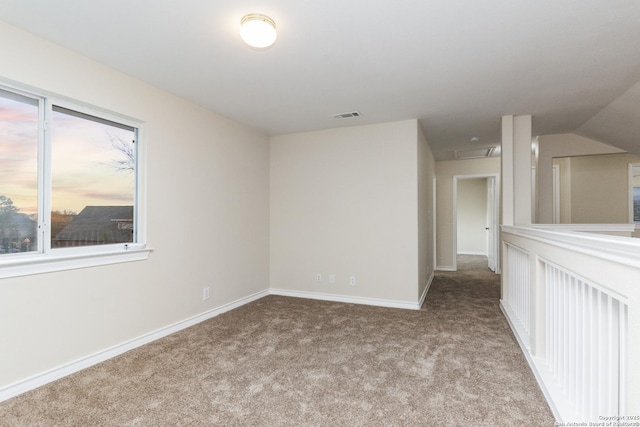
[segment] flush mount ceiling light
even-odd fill
[[[264,15],[256,14],[247,14],[241,20],[241,26],[240,33],[241,37],[246,44],[255,48],[265,48],[271,46],[276,41],[277,35],[275,22],[270,18]]]

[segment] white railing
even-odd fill
[[[511,311],[510,316],[518,323],[515,325],[519,330],[519,334],[526,348],[529,348],[530,338],[530,317],[531,295],[529,257],[528,253],[512,245],[505,244],[505,257],[507,261],[503,267],[503,274],[508,277],[512,285],[507,295],[508,304],[507,307]]]
[[[600,288],[552,263],[545,261],[546,324],[546,356],[548,368],[561,389],[566,391],[568,401],[572,403],[577,413],[586,415],[588,419],[595,420],[602,414],[620,415],[625,413],[623,392],[626,388],[626,373],[625,352],[627,316],[626,300],[605,289]]]
[[[617,223],[615,224],[536,224],[531,226],[531,228],[550,231],[567,232],[583,232],[601,234],[617,236],[632,237],[635,230],[635,224],[623,223]]]
[[[514,331],[558,421],[565,422],[594,422],[613,421],[612,417],[635,416],[640,415],[640,377],[637,373],[640,361],[640,245],[639,239],[503,226],[503,284],[501,306]]]

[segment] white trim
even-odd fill
[[[501,299],[499,306],[511,329],[533,374],[545,398],[556,421],[562,422],[562,419],[553,399],[552,398],[552,394],[545,384],[547,384],[543,379],[543,375],[538,369],[538,365],[542,363],[541,361],[537,363],[525,344],[521,339],[516,327],[507,313],[509,311]]]
[[[457,211],[457,183],[459,179],[485,179],[494,178],[493,184],[494,186],[494,222],[496,225],[492,231],[494,234],[495,256],[495,274],[500,274],[501,270],[500,240],[499,225],[500,200],[501,188],[500,174],[492,173],[486,173],[482,174],[453,175],[453,198],[452,202],[453,218],[452,222],[453,234],[452,248],[453,250],[453,266],[438,268],[439,270],[448,271],[457,271],[457,262],[456,257],[458,253],[457,248],[457,222],[458,218]]]
[[[502,231],[508,233],[548,244],[552,244],[558,247],[571,250],[571,251],[588,255],[629,266],[640,268],[640,240],[628,237],[594,234],[575,232],[564,232],[550,231],[542,229],[508,226],[502,225]]]
[[[226,312],[261,298],[269,294],[268,290],[264,290],[199,314],[124,342],[41,373],[28,378],[0,388],[0,402],[1,402],[74,373],[112,358],[131,350],[192,326]]]
[[[470,255],[485,256],[485,257],[489,255],[485,252],[479,251],[461,251],[456,254],[458,255]]]
[[[45,129],[39,131],[38,142],[38,151],[37,188],[49,191],[50,181],[45,178],[50,175],[50,160],[51,156],[48,154],[50,145],[51,132],[46,131],[46,127],[50,121],[49,113],[46,107],[46,98],[42,97],[39,107],[39,117],[43,117],[45,121]],[[41,227],[37,231],[38,235],[36,251],[41,254],[45,254],[45,247],[50,247],[51,235],[50,227],[43,226],[41,221],[36,221],[36,227]],[[51,208],[51,202],[50,198],[45,197],[44,200],[37,194],[37,218],[50,218]],[[40,118],[37,125],[40,126]]]
[[[118,249],[113,249],[107,252],[102,251],[92,252],[87,252],[88,248],[84,248],[85,252],[62,252],[43,254],[35,253],[31,255],[24,254],[4,255],[0,259],[0,279],[46,273],[120,263],[144,260],[148,258],[152,249],[131,244],[132,248],[123,250],[119,248],[123,245],[118,245]]]
[[[630,223],[616,223],[614,224],[534,224],[530,225],[531,228],[543,230],[573,232],[573,231],[599,233],[597,232],[633,233],[636,224]]]
[[[628,198],[629,206],[629,222],[636,225],[634,219],[634,188],[637,188],[637,186],[634,187],[634,168],[640,168],[640,163],[629,163],[628,172],[629,170],[628,182],[629,194]]]
[[[136,150],[135,193],[134,217],[135,223],[136,241],[142,244],[148,244],[147,237],[148,215],[147,200],[147,156],[147,133],[146,126],[142,123],[138,123],[136,134]]]
[[[513,281],[532,280],[530,307],[532,353],[526,351],[527,336],[519,333],[518,318],[511,312],[508,301],[501,301],[501,308],[507,318],[558,421],[575,421],[602,414],[592,411],[597,407],[614,414],[624,415],[628,412],[634,413],[633,408],[625,409],[625,404],[639,403],[637,378],[629,374],[627,360],[637,360],[638,346],[633,334],[628,333],[627,320],[632,324],[637,294],[633,292],[640,269],[640,241],[627,237],[601,235],[567,231],[562,232],[503,225],[504,246],[516,243],[535,256],[535,269],[510,278],[503,284],[510,293]],[[572,367],[571,357],[582,367],[576,372],[588,370],[591,375],[609,376],[614,380],[606,386],[593,382],[588,385],[575,382],[574,370],[567,371],[567,366]],[[593,322],[586,328],[599,334],[593,342],[587,333],[576,333],[576,322],[587,318]],[[609,301],[607,311],[590,310],[600,295],[605,295]],[[624,309],[619,310],[617,322],[611,322],[612,300],[616,300]],[[589,392],[582,393],[579,388],[595,386],[605,391],[597,397]],[[594,355],[596,362],[583,361],[576,349]],[[608,358],[601,357],[603,353],[593,352],[597,345],[607,347]],[[592,271],[607,272],[603,275],[594,275]],[[565,332],[558,335],[554,334],[559,328]],[[578,342],[566,337],[577,336]],[[592,297],[591,290],[596,291]]]
[[[531,168],[531,220],[530,222],[534,223],[538,222],[537,219],[537,204],[538,206],[537,197],[537,193],[536,189],[537,185],[537,170],[536,166],[532,165]]]
[[[452,252],[453,250],[452,258],[453,266],[453,271],[457,271],[457,245],[458,216],[457,212],[458,208],[458,188],[457,190],[459,177],[456,174],[453,178],[453,185],[452,206],[453,210],[452,231]]]
[[[270,295],[274,295],[299,298],[338,302],[346,303],[367,305],[392,308],[396,308],[416,310],[420,310],[420,304],[417,302],[412,302],[393,300],[380,299],[364,297],[351,296],[313,292],[272,288],[268,291]]]
[[[38,136],[38,238],[37,250],[30,252],[11,254],[3,254],[0,258],[0,279],[105,265],[125,262],[138,261],[147,259],[151,250],[146,244],[147,226],[146,134],[141,120],[94,106],[78,100],[74,100],[57,94],[0,77],[0,89],[16,93],[20,95],[39,100]],[[51,248],[51,226],[44,221],[50,220],[51,204],[51,115],[54,105],[135,129],[135,142],[136,150],[134,220],[135,242],[129,243],[61,248]]]
[[[628,204],[629,218],[629,222],[633,224],[634,223],[633,206],[633,193],[634,189],[633,182],[634,173],[633,175],[634,164],[629,162],[628,167]]]
[[[495,273],[498,273],[498,263],[499,249],[498,251],[500,233],[499,232],[499,221],[497,209],[499,209],[499,204],[496,200],[496,177],[490,177],[486,179],[487,186],[486,226],[485,226],[487,233],[485,233],[485,237],[486,241],[485,248],[487,259],[487,267]]]
[[[427,284],[419,299],[418,304],[419,307],[421,308],[423,305],[433,280],[435,276],[435,272],[432,272],[427,282]]]
[[[552,167],[552,217],[553,224],[560,224],[560,164],[553,164]]]
[[[499,303],[502,311],[505,316],[509,322],[511,328],[517,338],[520,345],[523,351],[527,353],[531,351],[531,346],[530,339],[524,339],[521,337],[526,337],[530,338],[529,333],[526,332],[520,321],[512,322],[511,318],[512,319],[518,319],[518,317],[514,311],[510,306],[504,299],[500,299]]]
[[[404,309],[420,310],[435,275],[433,272],[418,302],[414,303],[402,301],[378,299],[299,291],[293,291],[273,288],[261,291],[164,327],[73,361],[0,388],[0,403],[11,398],[100,363],[134,349],[200,323],[216,316],[262,298],[268,295],[275,295],[329,301]]]
[[[432,184],[433,188],[432,210],[433,214],[432,235],[433,263],[434,269],[437,264],[437,256],[438,252],[437,247],[437,195],[437,180],[434,173]]]
[[[20,92],[20,94],[31,97],[55,99],[57,102],[61,102],[76,108],[80,108],[87,114],[97,116],[105,115],[114,119],[113,121],[137,127],[145,122],[140,119],[121,112],[100,107],[79,99],[71,98],[53,91],[48,90],[1,76],[0,77],[0,85],[4,86],[10,90]]]
[[[457,271],[455,266],[436,266],[436,270],[439,271],[444,271],[453,272]]]

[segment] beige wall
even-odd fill
[[[590,155],[616,153],[623,153],[624,151],[597,141],[574,134],[570,133],[538,136],[539,152],[536,172],[537,182],[536,188],[538,204],[536,222],[543,224],[551,224],[553,221],[553,171],[552,173],[553,158],[566,157],[581,155]]]
[[[558,168],[559,211],[559,223],[564,224],[568,224],[572,223],[571,216],[571,159],[567,157],[563,158],[554,159],[553,162]]]
[[[18,83],[142,121],[147,153],[148,244],[153,248],[149,260],[0,280],[0,388],[121,344],[273,287],[417,303],[434,270],[434,157],[416,120],[273,137],[273,151],[267,136],[81,56],[1,23],[0,38],[5,41],[0,79]],[[211,299],[202,301],[202,287],[210,287]],[[322,285],[315,284],[315,273],[323,273]],[[336,275],[336,284],[328,285],[328,274]],[[356,286],[347,285],[350,275],[356,276]]]
[[[476,254],[487,255],[487,232],[485,228],[487,225],[487,187],[488,183],[486,178],[479,178],[475,179],[459,179],[457,182],[457,254]]]
[[[462,160],[446,161],[436,162],[435,166],[437,183],[437,196],[436,219],[437,225],[436,236],[437,252],[436,269],[450,269],[455,266],[455,262],[453,252],[454,245],[453,178],[457,175],[487,175],[500,173],[500,157],[495,158]]]
[[[64,364],[268,288],[269,142],[266,136],[221,117],[209,111],[78,55],[0,23],[0,38],[3,42],[0,77],[63,95],[72,99],[142,120],[148,152],[148,242],[154,249],[148,260],[107,266],[0,280],[0,387]],[[211,298],[203,302],[201,289],[206,286],[211,287]]]
[[[271,288],[416,303],[418,299],[419,281],[419,207],[418,148],[422,154],[419,162],[429,164],[426,141],[419,143],[417,120],[404,121],[271,137],[271,281]],[[424,194],[419,198],[423,201],[428,198],[426,183],[428,176],[423,176],[420,181]],[[356,276],[356,286],[348,285],[349,276]],[[328,274],[335,274],[335,284],[328,284]],[[322,274],[322,282],[317,284],[315,276]],[[428,210],[428,204],[423,204],[421,211]]]
[[[579,224],[592,223],[630,223],[630,215],[629,164],[640,162],[640,158],[627,154],[611,154],[607,155],[573,157],[567,160],[571,167],[567,173],[561,173],[562,178],[569,181],[561,182],[561,187],[570,187],[570,214],[567,216],[571,223]]]

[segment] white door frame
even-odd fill
[[[552,167],[552,224],[560,224],[560,164],[553,164]]]
[[[493,223],[498,225],[489,231],[494,233],[493,242],[494,240],[495,268],[495,273],[499,275],[501,271],[500,238],[499,226],[500,224],[499,218],[500,206],[500,174],[492,174],[487,174],[453,175],[453,219],[452,223],[453,233],[453,271],[457,271],[457,183],[459,179],[494,178],[494,219]]]
[[[432,181],[432,236],[433,265],[433,271],[437,270],[437,219],[436,215],[437,209],[437,193],[436,195],[437,187],[437,179],[434,174]]]
[[[634,169],[640,168],[640,163],[630,163],[628,168],[629,180],[629,185],[628,183],[629,191],[629,198],[628,196],[629,204],[629,222],[634,223],[634,208],[633,204],[634,184]],[[638,224],[636,224],[636,229],[638,229]]]
[[[486,186],[487,190],[486,198],[487,202],[486,223],[485,229],[486,231],[488,267],[491,271],[496,271],[497,257],[498,256],[497,251],[496,233],[488,231],[490,230],[495,230],[499,225],[497,221],[498,217],[495,211],[496,207],[495,182],[495,177],[489,177],[485,179],[487,184]]]

